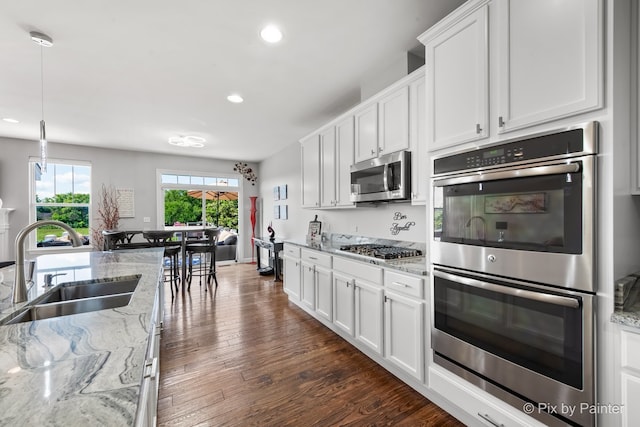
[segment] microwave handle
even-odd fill
[[[504,171],[477,173],[461,176],[436,180],[433,181],[433,186],[435,187],[476,182],[482,182],[496,180],[517,178],[537,176],[553,175],[567,173],[575,173],[580,171],[580,163],[574,163],[537,166],[529,168],[519,169],[512,169]]]
[[[486,282],[466,277],[459,276],[437,270],[433,270],[433,275],[450,281],[490,291],[517,297],[533,300],[540,302],[563,306],[575,309],[579,308],[580,304],[578,300],[573,298],[539,292],[535,292],[523,289],[516,288],[512,288],[496,284]]]
[[[385,192],[389,192],[389,176],[391,172],[391,170],[388,163],[387,162],[384,166],[383,180],[384,190]]]

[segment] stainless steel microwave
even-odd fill
[[[411,161],[411,153],[407,151],[401,151],[380,156],[374,159],[359,162],[351,166],[351,190],[350,201],[355,202],[403,201],[410,199]]]

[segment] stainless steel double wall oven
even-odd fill
[[[433,185],[434,233],[431,250],[435,308],[431,334],[435,362],[463,377],[522,410],[534,408],[531,415],[550,425],[594,425],[595,421],[591,405],[595,405],[594,364],[595,241],[595,190],[598,123],[592,122],[555,132],[434,159]]]

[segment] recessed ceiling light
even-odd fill
[[[261,30],[260,34],[263,40],[270,43],[277,43],[282,39],[283,35],[280,29],[273,25],[268,25]]]
[[[236,103],[241,103],[243,102],[243,98],[240,95],[236,94],[232,94],[226,97],[229,102]]]
[[[169,144],[182,147],[196,148],[200,148],[205,147],[203,143],[207,140],[201,137],[193,136],[186,135],[188,136],[179,136],[171,137],[168,139]]]
[[[10,123],[19,123],[19,120],[11,118],[2,118],[3,121]]]

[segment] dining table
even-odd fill
[[[194,233],[203,232],[207,229],[214,229],[218,227],[204,226],[197,226],[181,225],[179,226],[175,225],[173,226],[165,226],[164,230],[168,231],[172,231],[177,234],[179,234],[179,239],[181,243],[181,269],[182,291],[184,293],[185,286],[187,275],[186,250],[187,237],[187,233]]]

